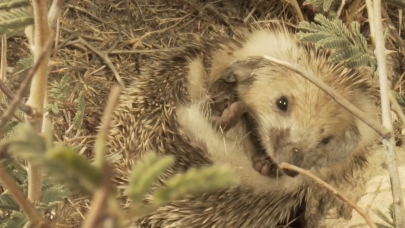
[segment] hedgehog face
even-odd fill
[[[261,62],[259,65],[249,64],[251,71],[245,68],[232,71],[238,82],[238,93],[240,98],[248,107],[251,115],[257,126],[257,131],[263,146],[271,158],[278,164],[285,162],[306,169],[327,167],[341,161],[351,155],[362,139],[361,135],[364,131],[360,132],[357,120],[345,109],[336,102],[326,93],[301,76],[284,68]],[[351,102],[360,108],[370,106],[372,102],[363,91],[361,87],[357,88],[350,86],[336,79],[340,75],[328,75],[328,71],[313,71],[313,73]],[[296,173],[286,171],[287,175],[294,177]],[[245,74],[245,78],[240,76]]]
[[[285,73],[277,77],[263,77],[272,79],[268,81],[261,79],[252,81],[245,91],[242,94],[241,99],[247,104],[254,119],[257,123],[257,129],[263,145],[273,160],[277,163],[286,162],[307,169],[314,167],[320,167],[327,166],[340,161],[352,153],[361,138],[355,120],[351,114],[333,100],[325,93],[311,83],[302,78],[298,75],[292,75],[286,76]]]

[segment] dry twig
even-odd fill
[[[372,221],[366,212],[348,199],[348,198],[343,195],[337,190],[310,172],[310,171],[302,169],[296,166],[286,163],[282,162],[280,166],[281,169],[287,169],[295,171],[305,175],[306,176],[312,179],[319,184],[325,188],[330,191],[336,196],[342,200],[347,203],[360,214],[371,228],[377,228],[377,227],[373,221],[372,223]]]
[[[397,228],[405,228],[405,213],[402,190],[401,189],[401,182],[399,176],[396,156],[394,148],[395,146],[395,139],[393,133],[393,128],[391,120],[391,114],[389,96],[390,89],[388,84],[386,64],[386,52],[383,34],[381,10],[382,10],[381,4],[381,0],[373,0],[374,16],[374,21],[369,20],[374,24],[374,35],[376,47],[375,52],[377,60],[379,77],[380,87],[381,101],[383,125],[392,135],[388,138],[383,138],[383,144],[386,152],[386,156],[389,174],[391,182],[392,193],[395,211],[395,223]]]
[[[351,113],[369,126],[377,132],[381,137],[385,139],[391,137],[392,133],[379,124],[378,122],[374,120],[369,118],[360,110],[331,88],[326,84],[310,74],[297,64],[293,65],[287,62],[268,56],[264,56],[264,58],[270,61],[285,67],[299,74],[304,77],[325,92],[338,103]]]
[[[383,16],[386,20],[388,24],[388,27],[396,42],[400,47],[402,51],[405,51],[405,43],[398,33],[397,29],[389,17],[389,16],[384,8],[382,8],[382,14]]]
[[[1,57],[0,74],[0,83],[1,83],[5,82],[6,76],[7,60],[6,56],[7,52],[7,39],[6,35],[2,35],[4,36],[1,36]],[[0,104],[2,100],[2,94],[0,91]]]
[[[113,72],[117,80],[121,86],[121,87],[125,88],[125,85],[118,72],[115,67],[111,61],[108,56],[109,52],[110,51],[103,52],[98,50],[82,38],[80,37],[78,37],[79,42],[84,45],[99,56],[107,65]]]

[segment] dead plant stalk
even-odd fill
[[[365,220],[368,225],[372,228],[377,228],[376,224],[373,222],[365,211],[352,202],[338,191],[328,184],[307,170],[302,169],[293,165],[286,163],[283,162],[280,166],[281,169],[286,169],[293,170],[302,174],[312,179],[319,184],[325,188],[330,191],[336,196],[347,203],[361,215]]]
[[[34,62],[39,59],[41,52],[45,48],[46,42],[51,36],[47,18],[48,12],[48,1],[44,0],[33,0],[32,2],[34,14],[34,24],[35,28],[34,33]],[[27,102],[37,113],[42,114],[44,107],[44,101],[46,97],[47,90],[49,51],[48,49],[34,76],[31,84],[30,95]],[[28,162],[28,197],[32,202],[36,202],[40,199],[42,183],[42,178],[40,169]],[[43,132],[44,129],[42,125],[43,121],[43,116],[40,118],[25,118],[31,122],[38,131]]]
[[[375,53],[377,59],[380,87],[381,101],[383,125],[387,130],[391,132],[391,136],[382,140],[386,152],[386,156],[392,191],[395,213],[395,223],[397,228],[405,228],[405,212],[401,187],[401,184],[398,171],[397,162],[395,151],[395,141],[393,132],[393,128],[391,120],[391,115],[389,95],[390,90],[388,84],[386,64],[386,50],[383,35],[382,16],[381,9],[382,11],[381,0],[373,0],[374,20],[369,22],[374,24]]]

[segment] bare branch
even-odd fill
[[[281,169],[286,169],[293,170],[302,174],[312,179],[326,189],[330,191],[336,196],[342,200],[347,203],[360,214],[371,228],[377,228],[377,227],[374,222],[373,222],[365,211],[352,202],[346,197],[339,192],[339,191],[335,189],[331,186],[317,177],[309,171],[307,170],[302,169],[293,165],[283,162],[280,166]]]
[[[54,38],[48,24],[48,20],[47,16],[48,12],[48,1],[40,0],[33,0],[32,3],[34,15],[34,51],[33,49],[34,57],[34,62],[38,61],[42,51],[44,49],[46,53],[39,65],[38,69],[34,76],[31,84],[30,95],[27,102],[39,115],[33,117],[35,118],[25,118],[32,123],[37,130],[43,132],[44,127],[43,125],[45,116],[42,115],[45,103],[47,101],[48,67],[50,49],[46,48],[46,43],[49,38]],[[28,163],[28,197],[32,202],[36,202],[41,198],[42,177],[40,169],[29,162]]]
[[[397,228],[405,228],[405,213],[403,197],[399,175],[395,150],[395,139],[393,134],[393,129],[391,117],[390,103],[389,96],[390,90],[388,82],[386,64],[386,51],[383,34],[381,0],[373,0],[374,20],[369,21],[374,24],[374,35],[376,48],[375,52],[377,60],[380,88],[381,100],[382,114],[383,126],[392,133],[389,138],[384,138],[382,142],[386,152],[386,156],[389,174],[391,182],[392,193],[395,211],[395,223]],[[371,4],[368,1],[367,4]]]

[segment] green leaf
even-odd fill
[[[315,33],[309,34],[301,35],[301,40],[307,42],[313,42],[315,43],[320,41],[321,40],[328,38],[330,36],[326,33],[320,32],[319,33]]]
[[[12,122],[8,122],[3,128],[3,132],[5,132],[2,134],[6,134],[13,130],[19,123],[18,121],[10,121]]]
[[[362,55],[351,59],[350,59],[345,63],[345,67],[348,68],[357,68],[368,64],[369,62],[369,56],[365,54]]]
[[[0,143],[11,143],[8,146],[8,150],[15,155],[20,157],[24,159],[39,163],[41,162],[41,155],[44,155],[46,150],[46,144],[44,138],[40,137],[36,131],[30,124],[26,123],[22,123],[17,126],[15,130],[15,134],[9,139],[3,141]]]
[[[360,47],[354,46],[353,47],[346,49],[341,50],[337,50],[333,53],[330,56],[328,60],[331,63],[336,63],[345,60],[355,57],[356,57],[361,54],[359,48]]]
[[[84,96],[83,92],[80,92],[78,100],[78,108],[77,112],[73,121],[76,128],[76,129],[80,130],[84,119],[85,107],[85,103]]]
[[[14,9],[9,12],[2,12],[0,15],[0,35],[3,35],[7,34],[12,31],[24,29],[26,27],[33,24],[34,20],[32,12],[31,12],[26,9]]]
[[[0,10],[2,10],[7,9],[7,10],[20,7],[26,6],[30,6],[31,4],[29,0],[14,0],[12,1],[0,2]]]
[[[25,214],[15,211],[13,211],[10,217],[10,219],[5,220],[3,224],[2,223],[2,228],[23,228],[24,226],[28,221],[28,219]]]
[[[129,178],[128,195],[134,203],[139,203],[142,198],[153,184],[155,183],[159,176],[173,164],[174,160],[173,156],[158,157],[155,153],[151,152],[146,154],[144,158],[134,166]]]
[[[372,210],[375,214],[383,220],[383,221],[392,226],[394,226],[393,222],[391,221],[390,220],[382,211],[378,209],[373,209],[375,210]]]
[[[321,43],[321,47],[325,49],[340,49],[349,48],[351,45],[351,43],[344,39],[340,38],[328,38],[330,39],[326,39],[322,42],[319,43]]]
[[[33,56],[31,56],[29,57],[20,59],[17,63],[14,71],[12,77],[27,70],[32,67],[34,63]]]
[[[323,10],[326,12],[328,12],[332,4],[332,2],[335,0],[325,0],[323,4]]]
[[[89,161],[84,157],[71,150],[67,147],[63,146],[57,146],[47,151],[46,158],[50,160],[54,164],[48,164],[48,168],[52,167],[53,172],[59,172],[59,180],[63,181],[63,178],[66,178],[65,182],[69,180],[73,187],[78,184],[73,181],[78,181],[80,186],[83,186],[83,188],[90,192],[92,192],[98,188],[101,184],[101,170],[98,169],[91,165]]]
[[[164,203],[169,201],[174,200],[186,194],[200,193],[204,192],[208,192],[223,188],[238,182],[237,178],[233,174],[231,170],[228,166],[217,166],[213,165],[211,166],[205,167],[197,169],[193,168],[189,169],[185,174],[178,174],[173,177],[166,182],[166,187],[156,192],[153,196],[152,204],[156,205],[160,205]]]
[[[64,201],[64,200],[68,195],[68,194],[63,188],[59,187],[51,187],[43,191],[43,196],[39,206],[42,210],[48,210],[52,209]]]
[[[0,209],[5,210],[11,210],[18,211],[19,209],[19,205],[16,203],[15,202],[9,194],[4,194],[0,196]]]

